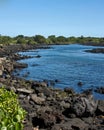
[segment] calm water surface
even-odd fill
[[[28,72],[30,72],[26,78],[26,79],[39,80],[37,81],[48,80],[53,80],[57,79],[60,81],[59,82],[55,84],[55,87],[61,88],[68,87],[74,88],[74,90],[78,92],[82,92],[82,91],[90,88],[94,89],[97,87],[99,87],[104,86],[104,54],[96,54],[85,52],[86,51],[84,50],[96,48],[92,46],[85,46],[76,44],[72,45],[54,45],[49,49],[42,49],[34,50],[27,52],[21,52],[20,54],[32,56],[41,55],[41,57],[39,58],[32,58],[19,61],[28,64],[28,68],[26,68],[22,70],[19,72],[21,77],[27,73]],[[104,98],[104,96],[100,94],[95,94],[94,92],[96,98]],[[80,81],[83,82],[83,87],[80,87],[76,84]]]

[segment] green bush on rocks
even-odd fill
[[[3,87],[1,88],[0,89],[0,130],[23,130],[23,126],[22,122],[24,119],[26,114],[25,110],[23,110],[19,104],[17,97],[17,96],[13,91],[9,91],[7,90]]]

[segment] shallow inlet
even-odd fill
[[[24,78],[31,80],[29,79],[41,81],[46,80],[52,82],[50,81],[55,81],[56,79],[60,82],[56,82],[54,86],[54,87],[61,88],[69,87],[73,88],[76,92],[81,92],[87,89],[94,89],[97,87],[99,87],[104,86],[104,54],[95,54],[86,52],[84,51],[95,48],[97,47],[91,46],[85,46],[77,44],[73,44],[69,45],[52,45],[50,49],[41,49],[24,52],[20,52],[20,54],[25,55],[33,56],[35,58],[24,59],[26,60],[20,60],[19,62],[27,63],[28,64],[28,68],[23,69],[18,72],[20,77],[26,76],[28,76]],[[103,98],[104,100],[104,96],[100,94],[94,93],[95,97],[98,98]],[[80,87],[78,86],[78,82],[82,82],[83,85]],[[37,55],[42,56],[40,57],[36,57]]]

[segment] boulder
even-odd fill
[[[94,100],[93,95],[87,95],[89,96],[84,97],[86,96],[77,96],[73,97],[71,107],[72,111],[77,115],[75,116],[88,116],[93,115],[97,108],[97,101]]]
[[[103,114],[104,116],[104,100],[99,100],[98,103],[97,111],[97,115]]]
[[[7,61],[3,63],[4,68],[7,73],[11,73],[13,70],[13,63],[11,61],[7,60],[5,60]]]
[[[77,84],[80,88],[83,84],[80,80]]]
[[[0,76],[4,75],[3,74],[4,69],[3,64],[6,59],[7,58],[0,58]]]
[[[63,101],[61,101],[60,104],[60,106],[66,109],[66,108],[70,108],[70,103]]]
[[[36,56],[34,57],[36,58],[40,58],[42,56],[38,55]]]
[[[16,91],[20,93],[32,94],[33,92],[33,90],[28,90],[25,88],[18,88]]]
[[[45,99],[37,96],[36,94],[31,94],[31,98],[30,96],[31,100],[32,100],[37,104],[41,105],[42,104],[45,102]]]
[[[69,94],[73,94],[71,95],[75,94],[74,90],[72,88],[66,87],[65,89],[64,87],[64,92],[68,93]]]
[[[14,68],[19,68],[17,69],[22,68],[27,68],[28,66],[28,64],[15,62],[13,64]]]
[[[6,62],[6,57],[2,57],[1,59],[0,57],[0,64],[2,64],[5,60]]]
[[[52,129],[50,130],[85,130],[88,126],[85,122],[78,118],[73,118],[75,119],[70,119],[66,122],[59,124],[57,124],[53,125]]]
[[[2,64],[0,64],[0,76],[4,75],[3,74],[4,69]]]
[[[98,88],[94,91],[101,94],[104,94],[104,87],[99,87],[101,88]]]
[[[52,111],[54,112],[44,111],[46,112],[42,111],[39,111],[38,116],[34,117],[33,117],[32,121],[33,119],[33,125],[35,126],[39,126],[39,128],[47,128],[47,129],[52,127],[55,123],[61,123],[62,122],[64,117],[63,116],[61,113],[56,112]]]
[[[42,83],[38,83],[33,86],[31,87],[35,90],[36,94],[43,93],[45,96],[50,97],[52,95],[52,91],[47,87],[46,86],[45,82],[44,84]]]

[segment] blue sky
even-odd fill
[[[0,0],[0,34],[3,35],[15,36],[21,34],[22,34],[26,36],[33,36],[37,34],[43,35],[46,37],[53,34],[57,36],[62,35],[67,37],[72,36],[82,36],[80,35],[87,36],[93,36],[104,37],[104,0]]]

